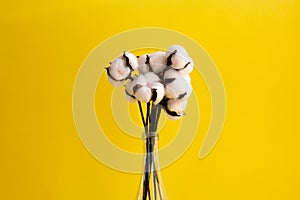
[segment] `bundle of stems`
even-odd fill
[[[141,190],[143,191],[142,200],[151,200],[150,181],[151,175],[152,177],[153,185],[152,189],[153,195],[154,200],[156,199],[158,195],[159,200],[163,200],[162,193],[158,176],[157,170],[159,170],[159,166],[157,164],[154,159],[154,147],[158,137],[157,132],[157,127],[161,112],[161,105],[159,104],[156,105],[152,103],[148,102],[147,105],[147,110],[145,118],[144,116],[143,109],[140,101],[138,101],[139,108],[144,127],[144,134],[146,146],[144,173],[142,185],[143,189]],[[151,111],[149,110],[151,106]]]

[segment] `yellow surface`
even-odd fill
[[[0,4],[0,54],[1,62],[0,85],[1,96],[0,101],[1,118],[0,135],[0,200],[25,199],[61,200],[70,199],[134,199],[138,189],[140,176],[115,171],[101,164],[88,153],[80,141],[75,128],[72,116],[72,90],[77,71],[84,59],[95,46],[110,36],[129,29],[148,26],[164,27],[176,30],[188,35],[204,46],[218,66],[226,88],[227,102],[227,117],[222,135],[214,150],[203,160],[198,159],[199,151],[207,126],[200,131],[191,147],[177,162],[161,171],[169,199],[174,200],[193,199],[263,199],[300,199],[300,176],[299,95],[297,89],[300,83],[299,78],[299,25],[300,15],[299,2],[291,0],[201,1],[174,1],[170,2],[154,1],[46,1],[5,1]],[[115,134],[110,137],[118,145],[126,147]],[[210,110],[204,106],[209,102],[203,101],[204,112]],[[162,140],[162,144],[173,137],[168,136]],[[203,117],[205,124],[209,118]]]

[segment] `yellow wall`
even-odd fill
[[[170,200],[197,199],[263,199],[300,199],[300,166],[299,95],[297,90],[299,83],[299,29],[300,11],[299,2],[291,0],[237,0],[181,1],[175,0],[171,2],[155,1],[56,1],[10,1],[2,2],[0,8],[0,57],[1,61],[0,86],[0,160],[0,199],[7,200],[14,199],[53,199],[57,200],[76,199],[134,199],[139,186],[140,176],[118,172],[101,164],[88,153],[77,135],[72,116],[72,90],[77,71],[84,59],[95,46],[110,36],[129,29],[148,26],[163,27],[179,31],[193,38],[205,48],[218,66],[225,85],[227,98],[227,116],[221,137],[213,151],[203,160],[198,159],[199,148],[202,142],[204,132],[199,134],[190,148],[177,162],[162,170],[162,174],[168,195]],[[117,143],[121,143],[116,136],[109,136]]]

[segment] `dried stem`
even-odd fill
[[[157,169],[154,160],[154,147],[156,140],[156,136],[151,135],[151,134],[156,132],[161,111],[161,106],[152,104],[150,113],[150,102],[147,103],[147,108],[146,121],[144,116],[142,107],[141,102],[138,101],[139,107],[139,108],[145,131],[146,141],[146,151],[145,166],[144,170],[143,189],[143,200],[147,200],[147,197],[151,200],[150,182],[151,172],[153,177],[153,182],[154,200],[156,200],[157,193],[157,189],[158,189],[160,200],[162,200],[162,197],[160,185],[157,175]]]

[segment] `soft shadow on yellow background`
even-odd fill
[[[163,27],[179,31],[193,38],[206,49],[219,68],[225,85],[227,98],[227,116],[221,137],[213,151],[203,160],[197,159],[204,133],[200,133],[186,153],[175,163],[161,171],[168,195],[171,200],[218,199],[287,199],[292,200],[300,199],[300,175],[299,96],[298,92],[299,78],[299,19],[299,2],[290,0],[244,1],[210,1],[174,1],[170,2],[156,1],[51,1],[46,2],[34,1],[13,1],[1,3],[0,12],[0,54],[1,62],[0,85],[1,96],[0,101],[1,118],[0,127],[0,199],[10,200],[23,199],[51,199],[55,200],[76,199],[135,199],[140,180],[140,175],[117,172],[101,164],[88,153],[80,141],[74,125],[72,113],[72,90],[77,71],[84,59],[93,48],[107,38],[122,31],[134,28],[149,26]],[[120,143],[115,136],[111,136],[115,142]]]

